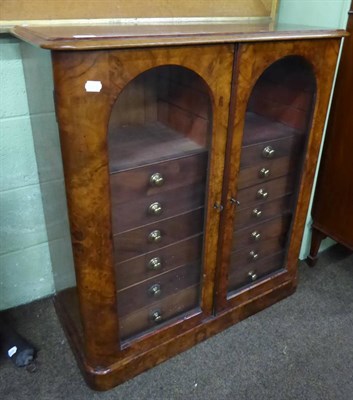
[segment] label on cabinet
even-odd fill
[[[86,92],[100,92],[102,88],[102,84],[101,81],[89,81],[91,80],[87,81],[86,80],[85,87]]]

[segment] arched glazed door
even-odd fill
[[[114,252],[114,264],[116,274],[120,336],[123,340],[144,332],[159,329],[172,321],[197,313],[201,306],[205,222],[210,151],[212,144],[212,100],[209,88],[203,79],[193,71],[182,66],[166,65],[153,68],[140,74],[125,86],[113,106],[109,124],[108,143]]]
[[[275,52],[273,43],[243,45],[239,52],[239,69],[243,72],[236,77],[235,95],[236,101],[233,108],[234,121],[231,132],[225,173],[226,179],[223,197],[225,208],[221,225],[221,244],[223,250],[219,252],[216,311],[239,305],[295,277],[299,250],[314,172],[313,163],[316,159],[320,144],[316,137],[322,126],[322,121],[318,121],[316,112],[321,106],[324,77],[321,58],[312,54],[305,42],[277,43]],[[309,153],[312,159],[305,157]]]

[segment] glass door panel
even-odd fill
[[[239,173],[237,187],[237,199],[239,203],[236,210],[228,282],[228,295],[232,296],[238,290],[255,282],[284,267],[286,249],[294,211],[307,138],[309,132],[316,89],[315,78],[310,65],[302,57],[290,56],[277,61],[265,70],[254,87],[248,103],[244,128]]]
[[[156,328],[190,312],[194,313],[200,305],[204,223],[208,166],[212,120],[211,100],[208,87],[198,75],[190,70],[177,66],[162,66],[147,71],[137,77],[124,88],[113,107],[109,125],[109,135],[108,139],[114,249],[120,330],[122,339],[128,339]]]

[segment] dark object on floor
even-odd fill
[[[1,353],[13,361],[17,367],[25,367],[30,365],[34,361],[35,353],[35,348],[24,338],[15,331],[5,320],[5,319],[0,316],[0,345]]]

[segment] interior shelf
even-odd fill
[[[295,135],[301,135],[304,133],[302,131],[293,128],[286,125],[285,124],[260,115],[253,112],[248,111],[246,115],[243,138],[243,146],[245,146],[261,142],[264,142],[269,140],[278,139]]]
[[[169,159],[202,152],[207,150],[204,147],[182,134],[158,121],[154,121],[141,125],[132,125],[120,127],[110,134],[109,152],[110,166],[110,172],[112,173]],[[290,127],[284,124],[259,115],[252,112],[247,112],[243,140],[243,146],[245,146],[268,140],[268,138],[275,139],[297,135],[302,135],[301,131]]]
[[[119,127],[115,132],[111,132],[109,136],[109,149],[110,171],[112,173],[153,163],[169,159],[202,152],[207,150],[203,147],[182,134],[159,122],[155,121],[141,125]]]

